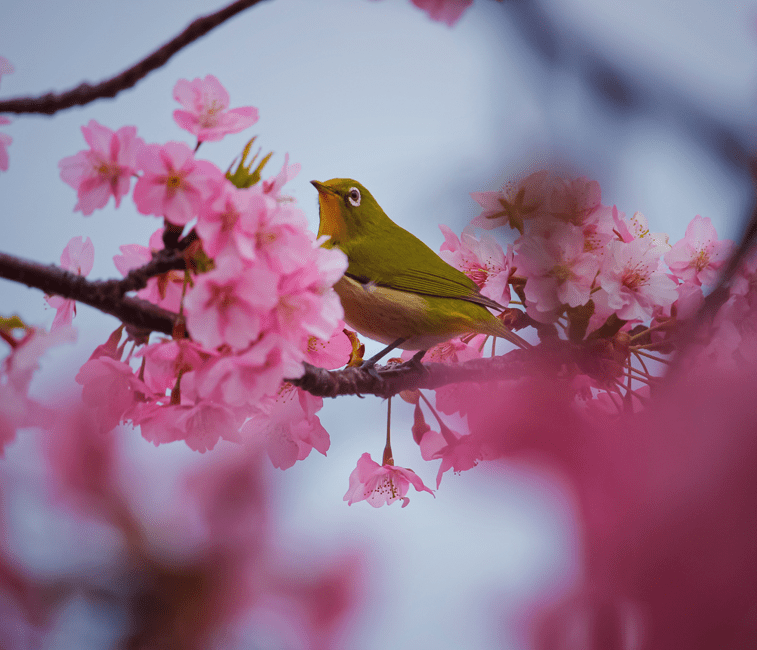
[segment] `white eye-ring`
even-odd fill
[[[360,205],[361,200],[361,196],[360,191],[355,187],[351,187],[347,195],[348,200],[352,206],[357,207]]]

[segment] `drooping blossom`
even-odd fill
[[[137,161],[140,169],[144,172],[135,185],[134,200],[140,214],[162,216],[175,225],[185,225],[197,216],[203,204],[219,187],[225,180],[222,172],[214,165],[208,161],[195,159],[193,151],[185,144],[180,142],[169,142],[164,145],[150,144],[143,147],[138,154]]]
[[[275,396],[266,399],[259,407],[260,413],[249,420],[242,427],[241,432],[242,436],[261,443],[268,455],[274,467],[284,470],[293,466],[297,460],[305,460],[313,448],[325,456],[330,446],[330,438],[316,414],[323,407],[323,399],[315,396],[288,383],[283,383]]]
[[[660,257],[662,252],[659,246],[648,238],[638,238],[628,243],[617,241],[610,242],[599,275],[600,290],[592,295],[596,306],[597,325],[613,312],[623,320],[634,321],[643,321],[652,318],[656,306],[666,310],[678,298],[677,283],[662,270]]]
[[[75,274],[85,277],[92,271],[94,259],[94,247],[89,236],[85,241],[80,235],[71,239],[64,249],[60,259],[62,268]],[[76,305],[74,300],[55,295],[45,297],[48,304],[57,310],[56,315],[51,326],[51,331],[70,325],[76,312]]]
[[[546,215],[547,205],[552,180],[548,171],[542,170],[533,173],[521,180],[516,179],[507,182],[500,191],[492,192],[473,192],[470,196],[484,208],[483,212],[473,220],[470,224],[489,230],[508,224],[512,229],[516,229],[523,233],[525,221],[540,216]]]
[[[472,4],[473,0],[411,0],[414,5],[427,13],[432,20],[445,23],[450,27],[454,26],[468,7]]]
[[[688,225],[683,239],[678,242],[666,253],[664,258],[670,269],[678,278],[685,282],[691,282],[701,285],[711,285],[717,282],[719,271],[727,260],[733,247],[733,242],[726,240],[718,241],[717,233],[710,219],[696,215]]]
[[[7,148],[12,142],[12,137],[4,133],[0,132],[0,171],[7,171],[9,167],[9,157]],[[8,118],[7,118],[0,116],[0,125],[12,123]]]
[[[527,301],[528,313],[534,318],[541,321],[549,320],[547,315],[564,305],[575,307],[586,304],[590,299],[592,285],[599,269],[599,261],[596,255],[590,252],[585,252],[585,239],[581,228],[567,223],[556,222],[548,239],[538,235],[527,234],[516,241],[515,254],[515,264],[518,269],[518,275],[526,278],[525,292]]]
[[[440,225],[445,240],[440,249],[440,256],[449,264],[460,270],[476,283],[483,295],[505,306],[510,302],[510,288],[508,282],[512,264],[513,250],[509,245],[507,255],[497,241],[486,232],[479,239],[475,237],[470,227],[465,228],[460,239],[447,225]]]
[[[197,136],[199,142],[221,140],[226,134],[237,133],[254,124],[258,119],[258,110],[250,106],[227,110],[230,100],[229,94],[215,76],[207,75],[204,79],[196,78],[192,82],[181,78],[174,87],[173,96],[186,110],[175,109],[173,116],[176,123],[182,128]]]
[[[399,499],[403,501],[402,508],[409,504],[409,499],[406,495],[411,485],[418,491],[425,491],[433,495],[433,491],[426,487],[420,478],[412,470],[392,465],[379,466],[371,457],[369,453],[363,453],[349,477],[349,487],[343,499],[349,505],[364,500],[375,508],[390,504]]]
[[[73,210],[79,210],[86,216],[91,215],[95,209],[103,208],[112,195],[118,208],[121,198],[128,193],[132,176],[137,168],[137,156],[144,146],[144,141],[136,135],[136,127],[132,126],[123,127],[115,132],[92,119],[87,126],[80,127],[86,141],[90,145],[90,149],[62,159],[59,163],[61,179],[77,191],[78,201]]]

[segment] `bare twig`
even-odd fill
[[[86,82],[71,90],[59,94],[49,93],[39,97],[21,97],[0,101],[0,113],[39,113],[51,115],[59,111],[78,105],[83,105],[104,97],[114,97],[121,91],[134,86],[138,81],[154,70],[162,66],[175,54],[186,46],[204,35],[233,16],[264,0],[238,0],[215,13],[196,19],[186,29],[173,39],[133,66],[116,76],[93,86]]]

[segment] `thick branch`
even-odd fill
[[[89,305],[118,318],[126,324],[139,328],[171,334],[178,315],[146,301],[123,295],[119,281],[90,281],[83,277],[64,270],[53,265],[45,265],[0,253],[0,277],[15,281],[51,294],[57,294]]]
[[[61,110],[78,105],[83,105],[104,97],[114,97],[121,91],[131,87],[152,71],[162,66],[177,52],[238,13],[262,1],[263,0],[238,0],[215,13],[196,19],[186,29],[173,39],[139,62],[119,75],[93,86],[85,82],[73,89],[60,94],[48,93],[40,97],[19,97],[0,102],[0,113],[39,113],[51,115]]]

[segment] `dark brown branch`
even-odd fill
[[[90,281],[83,277],[52,265],[47,266],[6,254],[0,252],[0,277],[42,290],[46,293],[60,295],[91,306],[105,313],[113,315],[128,325],[147,330],[171,334],[178,315],[141,299],[125,296],[119,288],[120,281]]]
[[[84,105],[102,97],[114,97],[121,91],[134,86],[141,79],[154,70],[162,66],[175,54],[186,46],[204,35],[233,16],[264,0],[238,0],[215,13],[196,19],[186,29],[173,39],[127,70],[112,78],[93,86],[85,82],[73,89],[60,94],[48,93],[39,97],[19,97],[0,102],[0,113],[39,113],[51,115],[61,110],[78,105]]]

